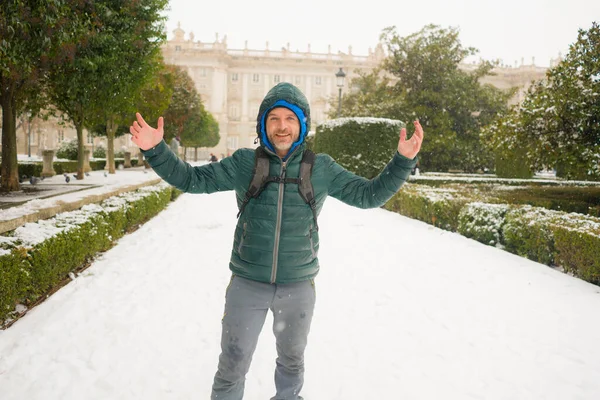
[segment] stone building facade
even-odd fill
[[[241,147],[255,147],[257,113],[261,100],[270,88],[279,82],[285,81],[295,84],[306,94],[311,106],[312,129],[327,119],[331,99],[340,96],[335,75],[341,67],[346,74],[344,91],[349,90],[348,85],[352,78],[357,77],[358,71],[369,72],[385,58],[383,47],[379,44],[366,55],[354,55],[351,46],[346,53],[312,53],[309,44],[306,51],[293,51],[289,48],[270,49],[268,41],[263,50],[243,49],[229,49],[226,36],[220,39],[217,33],[214,42],[208,43],[194,40],[193,33],[187,34],[179,27],[173,31],[173,38],[167,42],[163,48],[164,62],[184,67],[192,78],[207,110],[212,113],[219,123],[221,140],[218,146],[203,153],[203,158],[209,151],[226,156]],[[546,68],[535,66],[533,61],[527,66],[522,59],[520,66],[502,66],[494,69],[495,75],[486,77],[482,81],[503,89],[514,87],[520,88],[512,102],[520,102],[532,81],[544,79]],[[461,63],[462,70],[474,70],[478,65]]]
[[[380,43],[366,55],[354,55],[350,46],[346,52],[313,53],[308,45],[305,51],[292,50],[288,47],[270,50],[268,41],[262,50],[248,49],[247,45],[242,49],[228,49],[227,36],[220,38],[217,33],[214,41],[209,43],[195,40],[193,33],[187,34],[179,27],[173,31],[173,38],[163,45],[163,55],[166,63],[184,67],[192,78],[207,110],[212,113],[219,124],[220,142],[216,147],[200,152],[199,159],[205,159],[211,151],[219,156],[228,155],[240,147],[255,147],[256,117],[260,103],[268,90],[277,83],[285,81],[295,84],[306,94],[311,106],[312,129],[327,119],[331,99],[337,99],[339,95],[335,74],[342,68],[346,75],[344,91],[350,90],[347,85],[360,71],[368,72],[378,65],[386,56]],[[41,155],[41,150],[57,148],[61,141],[76,137],[75,129],[61,125],[55,120],[45,121],[37,120],[32,123],[31,135],[25,122],[17,132],[18,154]],[[492,72],[496,73],[481,80],[503,89],[514,87],[520,88],[512,102],[520,102],[532,81],[544,79],[546,68],[534,66],[534,60],[527,66],[522,59],[520,66],[499,66]],[[115,140],[115,151],[127,150],[137,155],[137,147],[131,142],[129,134]],[[93,138],[84,132],[86,147],[92,150],[98,146],[105,146],[106,138]],[[470,70],[477,68],[476,64],[461,64],[461,69]]]
[[[41,158],[43,150],[50,149],[55,150],[59,148],[62,142],[75,139],[77,135],[75,128],[70,125],[62,123],[56,118],[50,118],[46,120],[35,118],[30,122],[25,118],[17,118],[17,152],[20,157],[30,156],[33,158]],[[140,151],[131,140],[130,135],[124,135],[114,139],[114,148],[115,152],[131,152],[133,158]],[[83,135],[85,148],[91,151],[90,155],[99,147],[107,148],[107,141],[106,137],[94,137],[84,130]],[[0,119],[0,128],[2,124]]]

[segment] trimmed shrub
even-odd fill
[[[123,236],[125,232],[146,221],[165,207],[170,202],[172,187],[162,183],[151,187],[144,187],[135,191],[112,197],[99,204],[88,204],[79,210],[58,214],[54,218],[27,225],[0,237],[0,319],[0,323],[11,316],[16,304],[21,303],[29,306],[46,293],[56,287],[71,273],[84,265],[99,252],[105,251],[112,247],[117,239]],[[22,229],[36,229],[36,234],[21,234]]]
[[[0,263],[2,267],[0,269],[0,325],[7,315],[13,311],[17,299],[23,298],[30,289],[30,281],[28,260],[28,256],[26,251],[22,249],[16,250],[2,255],[2,251],[0,248]]]
[[[314,145],[314,152],[327,153],[346,169],[360,176],[370,179],[378,175],[388,163],[397,150],[400,129],[405,126],[402,121],[379,118],[341,118],[325,122],[317,127]]]
[[[488,245],[493,245],[518,255],[549,266],[558,266],[566,272],[600,286],[600,218],[588,215],[558,211],[524,205],[489,204],[482,201],[487,195],[478,191],[471,191],[467,196],[458,188],[448,187],[444,188],[408,183],[385,205],[386,209],[397,212],[408,217],[420,220],[447,230],[454,231]]]
[[[509,207],[508,205],[494,204],[489,204],[477,202],[473,202],[466,205],[462,208],[459,214],[459,222],[457,231],[462,235],[488,245],[495,246],[500,245],[502,228],[504,217]]]
[[[43,169],[43,164],[41,163],[19,163],[18,166],[18,175],[21,177],[25,175],[25,176],[29,177],[33,176],[40,177]]]
[[[59,147],[56,153],[56,157],[60,159],[77,160],[78,154],[78,141],[76,138],[71,140],[61,142]]]
[[[97,158],[106,158],[106,150],[103,146],[99,146],[95,148],[92,154],[92,157]]]
[[[455,231],[458,229],[459,221],[459,214],[464,205],[471,200],[457,192],[456,190],[435,188],[422,185],[416,185],[407,183],[403,187],[384,207],[391,210],[398,212],[403,215],[428,223],[446,230]]]
[[[505,223],[503,227],[503,243],[506,250],[526,258],[548,265],[553,265],[555,252],[553,232],[547,229],[547,220],[553,211],[527,206],[512,208],[506,213]]]
[[[556,257],[556,263],[562,267],[565,271],[594,284],[600,285],[600,232],[579,232],[567,229],[565,227],[553,226],[552,228],[555,241]]]

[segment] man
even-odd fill
[[[182,191],[196,193],[212,193],[217,191],[234,190],[241,210],[235,233],[229,267],[233,275],[226,291],[225,311],[222,323],[221,353],[211,395],[212,400],[238,400],[243,398],[244,382],[259,335],[269,309],[273,312],[277,354],[275,374],[276,395],[271,400],[299,400],[304,378],[304,355],[316,297],[314,279],[319,269],[318,257],[319,239],[316,218],[328,194],[352,206],[364,208],[379,207],[395,194],[410,174],[423,139],[423,131],[418,121],[414,121],[415,133],[406,141],[406,129],[401,129],[398,151],[379,176],[371,180],[354,175],[340,166],[329,155],[317,154],[312,167],[311,181],[314,192],[314,211],[301,197],[297,183],[286,182],[285,178],[298,178],[305,145],[305,139],[310,127],[310,111],[308,101],[298,88],[288,83],[280,83],[269,91],[262,102],[257,117],[257,131],[261,146],[268,156],[269,176],[275,178],[258,197],[245,201],[255,164],[255,150],[241,149],[217,163],[194,167],[176,158],[163,141],[163,119],[159,117],[157,130],[148,125],[138,113],[130,129],[134,143],[142,149],[146,158],[159,176]]]

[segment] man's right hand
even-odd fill
[[[159,117],[156,129],[147,124],[140,114],[136,112],[136,119],[130,127],[130,132],[132,135],[132,140],[141,150],[148,150],[156,146],[162,141],[164,134],[164,130],[163,128],[164,124],[163,117]]]

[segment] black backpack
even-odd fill
[[[303,154],[298,178],[291,178],[279,176],[269,176],[269,157],[263,148],[260,146],[255,149],[255,163],[253,173],[253,177],[238,212],[237,217],[240,217],[250,199],[258,197],[269,183],[273,182],[280,183],[292,183],[298,185],[299,194],[309,206],[313,214],[316,229],[318,229],[314,192],[310,177],[316,156],[311,150],[306,149]]]

